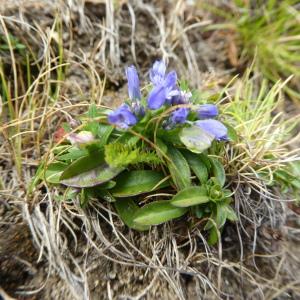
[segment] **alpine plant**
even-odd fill
[[[174,220],[188,222],[188,226],[202,226],[203,231],[207,232],[208,242],[212,244],[217,242],[219,234],[227,220],[235,221],[236,217],[232,204],[231,191],[226,187],[226,178],[220,154],[225,144],[234,142],[230,136],[228,127],[221,122],[218,107],[214,104],[199,98],[197,93],[189,89],[186,83],[180,81],[175,70],[167,71],[167,67],[163,60],[157,60],[149,71],[149,83],[141,90],[138,72],[134,66],[127,67],[125,71],[128,84],[128,94],[123,104],[114,110],[101,106],[92,105],[87,113],[82,116],[78,131],[69,124],[64,124],[64,134],[53,151],[51,160],[43,163],[38,171],[39,176],[51,184],[61,184],[69,188],[64,195],[66,201],[74,201],[74,194],[84,208],[91,200],[110,202],[125,225],[135,230],[141,231],[148,230],[151,226]],[[203,223],[197,220],[203,218]]]

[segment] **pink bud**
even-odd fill
[[[78,133],[73,133],[69,134],[67,138],[71,143],[71,144],[79,146],[78,145],[89,143],[95,140],[95,139],[92,133],[88,131],[82,131],[77,134]]]

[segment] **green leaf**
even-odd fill
[[[168,147],[167,146],[161,139],[157,138],[156,141],[156,145],[160,150],[161,151],[157,151],[157,153],[160,157],[162,154],[166,154],[168,150]]]
[[[104,162],[104,158],[103,151],[96,151],[89,153],[89,155],[80,158],[73,162],[62,174],[60,179],[63,180],[74,177],[75,176],[93,169],[103,164]]]
[[[188,187],[180,191],[174,196],[170,202],[173,205],[177,207],[187,207],[205,203],[209,202],[209,197],[208,197],[206,188],[203,186],[191,186],[193,187]]]
[[[82,128],[84,131],[88,131],[92,133],[94,137],[95,136],[96,136],[98,132],[99,128],[99,123],[96,121],[91,121],[87,123],[86,123],[84,127]]]
[[[226,205],[225,209],[226,211],[226,218],[231,221],[233,222],[238,220],[238,218],[234,210],[230,205]]]
[[[208,241],[207,241],[209,245],[213,246],[214,245],[218,242],[219,237],[218,235],[219,231],[214,225],[210,230],[209,234]]]
[[[224,225],[226,221],[227,217],[227,211],[228,205],[224,203],[217,203],[216,213],[215,216],[215,220],[218,227],[218,228],[222,228]]]
[[[103,185],[102,183],[100,186],[97,187],[101,190],[104,190],[111,189],[116,186],[116,181],[111,180],[107,182],[106,181]]]
[[[89,196],[86,190],[85,189],[81,189],[80,194],[80,206],[83,208],[87,205],[89,200]]]
[[[211,200],[215,202],[220,201],[224,199],[224,193],[222,188],[220,185],[218,179],[217,181],[215,177],[212,177],[208,183],[207,186],[207,188],[210,200]],[[213,183],[213,179],[214,179],[218,182],[217,183]]]
[[[197,177],[199,179],[200,183],[204,184],[207,182],[208,178],[208,172],[207,168],[205,164],[197,154],[189,152],[190,151],[184,151],[183,154],[187,161],[188,161],[189,165],[194,173]]]
[[[224,186],[226,179],[225,171],[223,166],[221,162],[218,160],[214,158],[210,158],[210,160],[212,167],[212,171],[214,176],[217,179],[221,186],[222,187]]]
[[[108,202],[113,202],[117,201],[115,199],[110,192],[109,189],[113,188],[115,185],[116,184],[115,181],[109,181],[105,183],[97,186],[85,188],[84,189],[89,198],[100,198]]]
[[[60,177],[63,172],[67,167],[68,165],[62,162],[55,162],[48,165],[46,170],[45,173],[45,179],[48,183],[52,183],[55,184],[60,183]]]
[[[203,130],[197,126],[194,125],[190,127],[186,127],[182,129],[179,135],[181,142],[191,151],[195,153],[201,153],[210,147],[212,142],[214,139],[214,137]]]
[[[106,145],[110,136],[114,129],[114,127],[110,125],[104,124],[99,124],[98,130],[97,134],[100,140],[100,143],[98,143],[102,146]]]
[[[170,201],[164,200],[153,202],[148,204],[141,208],[135,213],[134,218],[134,222],[141,225],[157,225],[168,221],[182,216],[187,212],[187,208],[176,207],[171,204]]]
[[[79,158],[87,155],[88,153],[89,152],[85,149],[80,149],[76,147],[70,147],[72,148],[68,149],[68,153],[63,154],[56,157],[57,160],[61,160],[65,161],[70,160],[75,160]]]
[[[119,216],[124,223],[130,228],[140,231],[144,231],[149,229],[149,226],[136,224],[134,221],[134,216],[139,209],[139,208],[134,201],[130,198],[126,198],[124,199],[118,199],[114,204]]]
[[[183,189],[191,185],[191,173],[190,168],[186,160],[179,150],[169,145],[167,155],[170,159],[171,160],[167,162],[170,173],[174,182],[178,189]]]
[[[198,154],[198,155],[201,160],[206,166],[207,170],[210,171],[211,169],[211,163],[209,158],[206,154],[202,153],[200,154]]]
[[[61,179],[60,177],[60,183],[61,183],[67,186],[77,187],[81,188],[86,187],[90,187],[94,186],[99,185],[108,181],[115,177],[121,172],[125,169],[121,168],[118,168],[112,167],[104,163],[100,166],[95,168],[79,174],[72,177],[68,177],[67,179]]]
[[[116,197],[127,197],[141,194],[146,193],[165,187],[169,185],[169,181],[163,181],[165,177],[162,173],[150,170],[136,170],[134,171],[125,172],[121,174],[115,179],[117,183],[116,187],[111,190],[112,194]]]
[[[140,139],[140,137],[138,136],[133,135],[129,132],[124,132],[116,141],[116,143],[125,144],[129,147],[132,147],[136,145]]]
[[[100,190],[97,190],[96,195],[102,199],[106,201],[111,203],[112,202],[116,202],[116,200],[112,195],[110,191],[102,189],[98,189]]]
[[[300,190],[300,179],[297,178],[297,179],[292,180],[290,183],[293,188],[297,190]]]
[[[205,205],[198,205],[191,207],[192,211],[196,217],[200,219],[201,218],[203,217],[205,213],[204,206]]]
[[[224,203],[217,203],[210,217],[216,223],[217,227],[218,228],[219,228],[223,227],[225,223],[227,218],[228,209],[228,204]],[[209,220],[206,225],[204,229],[207,230],[208,230],[215,226],[213,222],[210,220]]]
[[[181,141],[179,137],[179,134],[181,130],[180,128],[174,128],[176,129],[167,130],[163,129],[159,129],[157,133],[157,136],[162,140],[168,143],[175,145],[181,144]]]

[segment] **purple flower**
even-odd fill
[[[200,120],[195,122],[195,125],[199,127],[211,135],[217,140],[228,140],[227,132],[227,128],[220,122],[216,120],[212,119],[208,119],[206,120]]]
[[[182,108],[184,107],[176,109],[171,115],[170,118],[170,122],[173,124],[180,124],[185,123],[186,120],[190,110],[187,108]]]
[[[140,102],[136,102],[132,103],[132,111],[135,113],[133,114],[139,118],[141,118],[145,116],[145,109],[143,105],[142,106]]]
[[[166,101],[167,100],[171,100],[171,98],[175,96],[180,92],[176,89],[177,75],[175,71],[171,71],[162,82],[155,86],[148,96],[148,107],[153,110],[160,108]]]
[[[135,125],[137,122],[137,120],[135,116],[131,111],[128,105],[124,104],[122,105],[114,111],[108,115],[108,119],[109,123],[117,126],[123,129],[127,129],[131,126]]]
[[[140,86],[139,79],[136,69],[134,66],[129,66],[131,67],[127,67],[125,71],[128,82],[128,90],[129,98],[132,100],[140,100],[141,98]]]
[[[158,61],[155,61],[155,62],[150,70],[149,75],[151,81],[154,85],[158,85],[162,83],[164,81],[166,69],[166,66],[162,59]]]
[[[177,86],[176,88],[178,92],[177,95],[173,96],[171,99],[170,104],[173,105],[185,104],[189,103],[189,100],[192,96],[191,92],[185,91],[180,90]]]
[[[216,105],[212,104],[203,104],[205,105],[200,105],[196,112],[197,112],[199,118],[202,119],[206,119],[215,118],[218,114],[218,109]]]

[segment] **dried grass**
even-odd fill
[[[42,157],[47,156],[53,142],[52,135],[62,121],[69,121],[87,108],[90,103],[114,105],[122,97],[116,92],[110,96],[106,89],[114,89],[117,84],[122,83],[124,63],[137,63],[144,70],[155,57],[163,57],[179,70],[182,76],[190,79],[194,87],[217,90],[222,82],[221,77],[229,71],[220,70],[223,62],[219,60],[219,66],[212,61],[217,57],[202,55],[213,51],[201,36],[201,27],[211,22],[182,0],[175,5],[168,3],[147,3],[137,0],[114,6],[112,1],[70,1],[66,4],[59,1],[25,1],[20,4],[10,1],[4,5],[5,16],[0,17],[1,26],[0,30],[6,37],[10,32],[31,48],[34,54],[28,67],[33,71],[31,81],[27,80],[17,52],[11,49],[1,61],[13,67],[11,73],[4,74],[9,91],[6,97],[11,99],[13,113],[9,114],[6,101],[3,105],[0,146],[2,185],[1,193],[5,202],[15,208],[29,227],[33,241],[39,252],[39,261],[43,262],[46,273],[40,285],[20,289],[16,292],[22,295],[34,294],[45,288],[55,273],[65,282],[72,294],[64,299],[116,298],[137,299],[186,299],[193,296],[204,299],[235,298],[273,299],[285,295],[299,296],[299,257],[291,246],[299,242],[299,229],[286,225],[286,220],[296,220],[297,216],[287,209],[284,201],[271,193],[267,187],[257,184],[255,176],[247,174],[250,169],[239,169],[234,197],[240,221],[236,226],[227,226],[223,241],[217,248],[210,248],[198,226],[189,229],[181,222],[169,223],[152,229],[147,233],[138,233],[128,230],[121,222],[110,206],[93,198],[85,209],[81,208],[76,198],[71,201],[56,201],[64,192],[60,187],[51,187],[42,182],[31,194],[29,187],[37,166]],[[116,281],[106,276],[103,270],[119,268]],[[232,164],[237,156],[234,149],[228,151]],[[273,237],[278,227],[282,231],[279,235],[283,242]],[[52,15],[37,20],[33,13]],[[101,283],[98,288],[94,283],[95,278],[100,278]],[[142,283],[137,283],[138,276],[142,276]],[[119,283],[127,276],[130,280]],[[90,13],[98,8],[100,13]],[[152,25],[151,31],[145,30]]]

